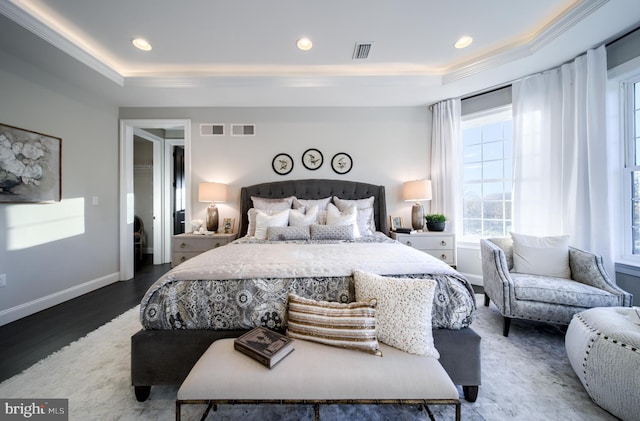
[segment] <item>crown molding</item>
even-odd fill
[[[531,37],[528,41],[511,44],[470,61],[454,67],[450,71],[443,75],[443,84],[447,84],[517,60],[530,56],[560,36],[608,2],[610,0],[582,0],[552,21]]]
[[[102,75],[120,86],[124,86],[124,76],[103,61],[88,52],[41,21],[17,4],[16,0],[0,1],[0,13],[54,46]]]

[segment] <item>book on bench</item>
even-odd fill
[[[262,327],[257,327],[237,338],[234,342],[234,348],[239,351],[253,358],[269,368],[274,366],[294,350],[293,343],[293,339],[272,330]]]

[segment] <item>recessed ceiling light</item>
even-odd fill
[[[308,38],[304,37],[299,39],[296,44],[299,49],[305,51],[309,50],[313,47],[312,41]]]
[[[142,38],[137,38],[132,40],[132,44],[137,48],[144,51],[148,51],[152,50],[152,46],[149,43],[149,42]]]
[[[462,36],[462,37],[458,39],[454,46],[459,49],[464,48],[468,46],[473,42],[473,38],[469,36]]]

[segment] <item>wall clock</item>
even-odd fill
[[[352,158],[346,153],[341,152],[334,155],[331,161],[331,164],[333,171],[339,174],[345,174],[349,172],[352,168],[353,164],[352,162]]]
[[[291,156],[285,153],[280,153],[273,158],[272,165],[273,170],[278,174],[285,175],[291,172],[294,164]]]
[[[321,167],[323,163],[323,157],[322,153],[318,150],[313,148],[305,151],[302,156],[302,160],[303,164],[307,169],[311,170],[315,170]]]

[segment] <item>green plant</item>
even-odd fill
[[[445,215],[441,214],[428,214],[424,217],[427,223],[428,222],[445,222],[447,219]]]

